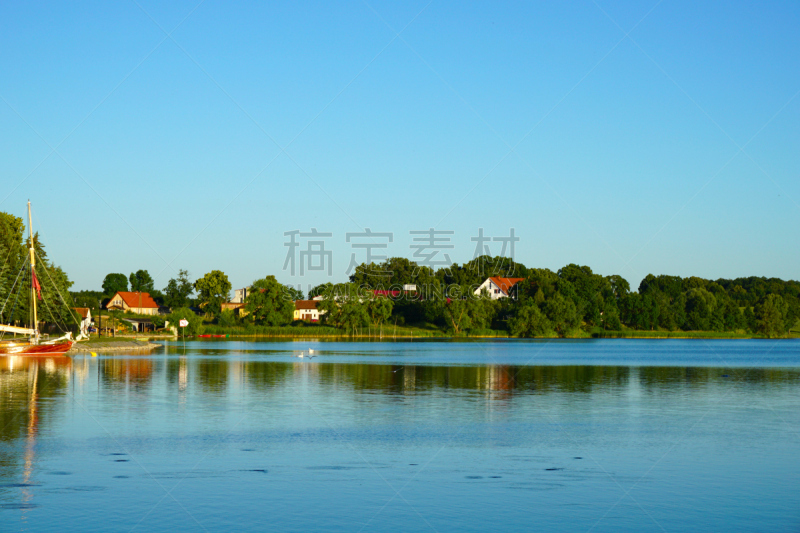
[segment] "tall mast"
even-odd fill
[[[32,229],[31,208],[30,201],[28,201],[28,212],[29,226],[30,244],[29,248],[31,271],[31,292],[33,315],[33,323],[32,328],[34,331],[34,335],[37,341],[39,335],[38,328],[37,305],[37,296],[33,281],[35,273],[35,256],[33,234]]]

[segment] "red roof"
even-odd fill
[[[373,293],[375,296],[396,297],[400,296],[403,292],[399,290],[374,290]]]
[[[118,292],[112,297],[107,306],[112,304],[118,294],[128,307],[141,308],[158,308],[159,306],[147,292],[122,292]]]
[[[295,303],[295,310],[304,310],[317,309],[318,301],[314,300],[296,300]]]
[[[76,313],[80,315],[81,318],[85,319],[87,316],[89,312],[89,308],[77,307],[73,308],[73,309]]]
[[[519,282],[524,280],[526,278],[517,278],[495,277],[488,278],[497,286],[498,286],[503,293],[507,295],[509,290],[515,285]]]

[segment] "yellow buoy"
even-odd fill
[[[91,356],[94,357],[98,356],[97,355],[97,353],[93,352],[91,352]]]

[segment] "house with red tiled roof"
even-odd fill
[[[105,307],[109,310],[120,310],[133,313],[148,315],[154,315],[158,314],[159,306],[147,292],[125,292],[121,291],[116,293],[109,301]]]
[[[487,290],[490,298],[494,300],[511,296],[515,297],[514,291],[512,290],[519,282],[524,280],[526,278],[489,277],[474,291],[474,295],[480,295],[483,290]]]
[[[295,308],[293,318],[295,320],[301,320],[314,322],[318,322],[321,314],[324,314],[324,311],[320,312],[318,308],[319,300],[298,300],[294,302],[295,304]]]

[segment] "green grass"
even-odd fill
[[[593,329],[590,334],[594,338],[638,338],[649,339],[656,338],[723,339],[736,339],[759,338],[749,333],[737,332],[694,331],[644,331],[634,330],[612,331],[605,331],[597,329]]]
[[[342,332],[337,328],[322,326],[256,326],[252,325],[242,326],[223,326],[212,324],[204,324],[202,330],[202,334],[225,334],[233,336],[288,336],[292,337],[315,336],[341,336]]]
[[[366,338],[395,338],[446,337],[446,333],[434,327],[396,326],[392,324],[381,327],[361,327],[354,332],[331,326],[320,325],[286,326],[256,326],[252,325],[240,326],[223,326],[212,324],[204,324],[202,334],[240,336],[291,337],[343,337]]]

